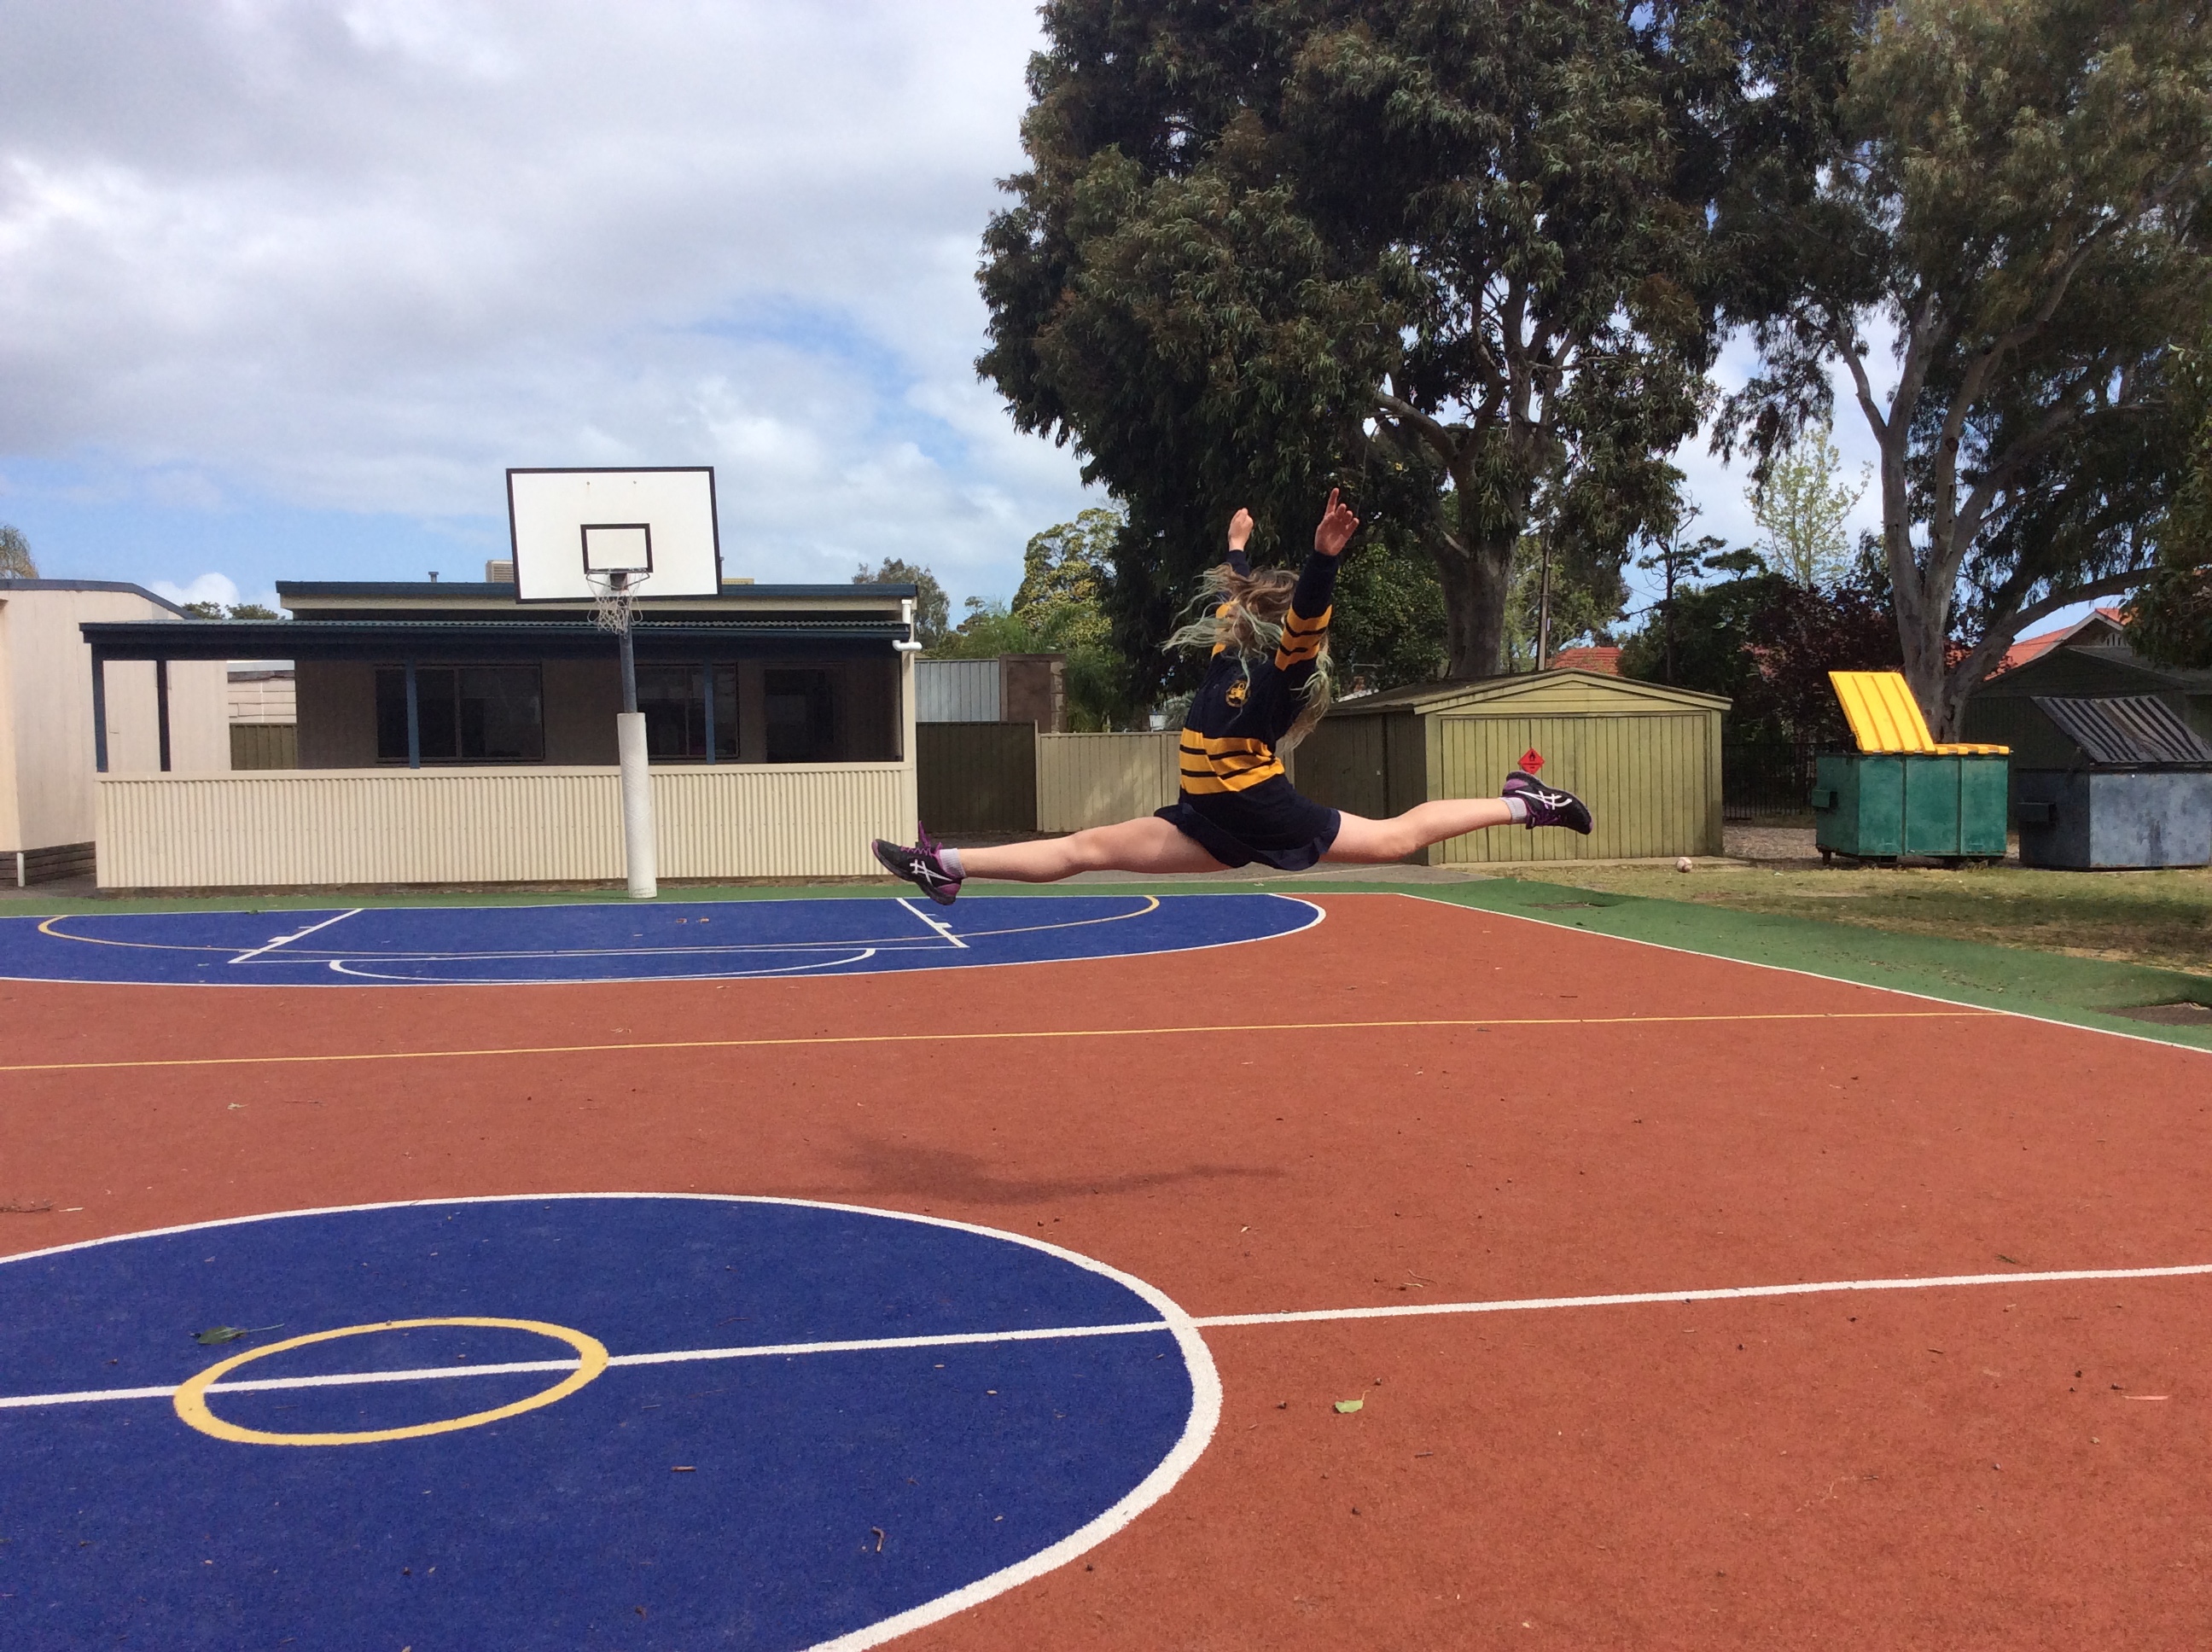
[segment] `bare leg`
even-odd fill
[[[1105,827],[1089,829],[1063,837],[959,851],[963,874],[970,878],[995,878],[1037,883],[1053,882],[1085,871],[1113,871],[1151,874],[1218,872],[1225,868],[1189,837],[1165,820],[1149,816]]]
[[[1380,821],[1343,812],[1339,833],[1324,860],[1376,864],[1399,860],[1432,843],[1469,832],[1509,823],[1512,817],[1503,798],[1436,800],[1424,803],[1398,816]]]

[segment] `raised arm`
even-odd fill
[[[1358,525],[1358,519],[1340,499],[1339,490],[1333,489],[1324,514],[1315,532],[1315,548],[1300,574],[1274,659],[1277,669],[1288,672],[1297,667],[1311,667],[1316,660],[1332,614],[1334,586],[1340,555]]]
[[[1249,577],[1251,570],[1245,550],[1254,528],[1254,520],[1248,509],[1240,507],[1231,518],[1227,531],[1228,564],[1241,577]]]

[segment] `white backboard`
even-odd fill
[[[722,583],[712,469],[704,466],[641,469],[511,469],[507,472],[517,599],[522,602],[590,601],[595,593],[592,576],[623,569],[640,599],[718,595]]]

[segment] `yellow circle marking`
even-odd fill
[[[606,1370],[610,1358],[605,1345],[588,1334],[548,1322],[495,1317],[440,1317],[377,1322],[305,1334],[232,1356],[206,1369],[180,1386],[173,1396],[174,1410],[185,1424],[213,1437],[241,1443],[289,1446],[349,1445],[416,1438],[477,1427],[546,1406],[573,1394]],[[227,1376],[252,1361],[313,1344],[382,1332],[442,1327],[501,1328],[526,1331],[568,1343],[580,1355],[580,1365],[556,1384],[515,1403],[444,1420],[392,1429],[349,1432],[281,1434],[246,1428],[214,1416],[206,1401],[207,1389]]]

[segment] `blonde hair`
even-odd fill
[[[1206,571],[1188,612],[1194,616],[1169,635],[1164,650],[1226,649],[1237,655],[1249,680],[1253,659],[1271,657],[1279,648],[1298,576],[1286,568],[1263,568],[1243,575],[1225,562]],[[1291,750],[1320,721],[1334,699],[1334,680],[1328,637],[1324,636],[1315,661],[1315,670],[1300,691],[1305,703],[1295,722],[1276,744],[1279,750]]]

